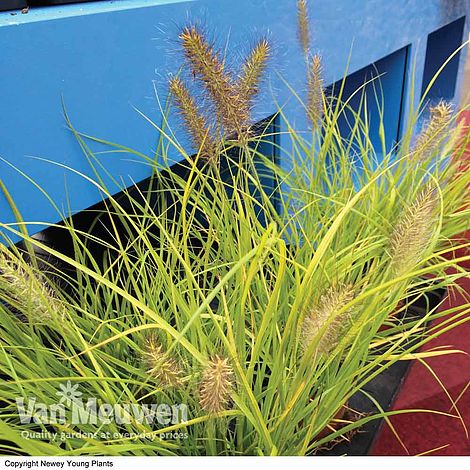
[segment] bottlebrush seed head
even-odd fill
[[[310,61],[307,80],[308,89],[307,110],[308,116],[314,129],[319,126],[323,115],[323,87],[322,68],[321,57],[318,55],[314,55]]]
[[[259,91],[260,81],[266,69],[271,50],[269,42],[265,39],[261,39],[253,48],[248,56],[242,65],[242,71],[238,83],[239,92],[242,100],[251,105],[253,99]]]
[[[392,270],[395,275],[399,275],[413,268],[420,262],[421,258],[429,243],[436,220],[436,212],[439,200],[437,188],[433,185],[429,184],[420,192],[412,203],[405,208],[396,225],[390,237],[390,251]]]
[[[424,161],[432,155],[442,142],[446,135],[451,121],[453,110],[451,105],[445,101],[441,101],[435,106],[430,108],[430,118],[426,126],[418,136],[415,143],[412,153],[413,159],[420,161]]]
[[[51,287],[38,274],[34,272],[32,267],[27,265],[25,261],[12,253],[7,249],[1,246],[0,251],[0,291],[2,299],[6,302],[21,319],[27,321],[34,323],[44,323],[51,320],[53,316],[58,315],[62,317],[66,313],[64,305],[60,301]]]
[[[307,351],[313,340],[318,340],[316,349],[319,354],[327,353],[334,349],[346,333],[351,324],[353,309],[348,309],[339,314],[337,312],[354,299],[355,295],[352,284],[339,284],[341,285],[331,287],[322,294],[319,299],[307,312],[303,320],[301,328],[301,345],[303,352]],[[318,339],[319,333],[322,336]]]
[[[310,49],[310,42],[309,21],[307,9],[307,0],[298,0],[297,5],[298,36],[299,42],[304,53],[307,57]]]
[[[217,413],[227,409],[230,402],[230,394],[234,386],[234,374],[228,360],[219,356],[215,356],[208,364],[203,372],[199,388],[199,399],[202,409],[210,413]]]
[[[153,377],[160,387],[174,387],[181,384],[182,376],[182,370],[178,362],[165,351],[155,336],[150,336],[146,342],[143,355],[144,357],[144,362],[147,368],[147,373]]]
[[[202,33],[194,26],[189,26],[184,28],[180,35],[181,40],[186,59],[194,76],[199,79],[213,102],[218,124],[224,128],[226,135],[234,135],[239,136],[248,123],[250,116],[248,103],[241,96],[238,89],[231,76],[225,71],[223,62],[219,59],[218,55],[208,43]]]
[[[179,77],[175,77],[170,80],[169,86],[170,92],[174,97],[177,106],[193,144],[203,157],[212,160],[217,159],[218,153],[216,144],[211,134],[210,129],[205,118],[199,111],[196,101],[190,94],[186,87]]]

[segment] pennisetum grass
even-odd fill
[[[234,373],[227,359],[216,355],[206,366],[202,374],[202,378],[199,387],[199,397],[201,408],[210,413],[219,413],[227,408],[231,399],[231,394],[234,388]]]
[[[443,140],[447,135],[453,113],[451,104],[441,100],[437,105],[430,107],[430,116],[428,121],[421,133],[417,137],[412,153],[412,157],[419,161],[427,160],[443,142]]]
[[[308,57],[310,50],[310,30],[308,13],[307,8],[308,8],[306,0],[298,0],[297,5],[297,15],[298,27],[297,29],[299,42],[305,57]]]
[[[271,46],[267,39],[263,38],[256,43],[243,63],[237,85],[238,90],[241,100],[251,108],[254,99],[259,91],[260,84],[267,66],[271,51]]]
[[[53,288],[48,283],[44,276],[39,273],[35,272],[33,267],[26,262],[20,254],[16,254],[6,248],[0,244],[0,298],[4,303],[7,309],[9,308],[21,318],[32,323],[45,323],[51,320],[55,316],[62,317],[65,311],[64,306],[57,297]]]
[[[317,129],[323,116],[323,103],[324,99],[323,92],[323,74],[321,58],[318,54],[310,55],[311,44],[307,0],[298,0],[297,5],[298,39],[305,58],[307,69],[307,97],[306,104],[307,116],[311,123],[314,130]]]
[[[247,102],[241,94],[232,76],[227,72],[221,59],[200,31],[195,26],[185,27],[180,36],[181,41],[185,56],[193,74],[200,80],[214,104],[214,109],[218,121],[222,126],[226,135],[241,135],[249,119],[249,107]]]
[[[323,116],[323,88],[322,67],[320,55],[314,55],[310,60],[307,78],[308,89],[307,108],[307,114],[311,122],[314,129],[318,127]]]
[[[412,158],[406,141],[379,158],[369,140],[369,125],[361,109],[347,111],[354,130],[348,138],[339,138],[338,123],[343,107],[324,100],[311,101],[306,108],[316,111],[311,122],[321,122],[321,135],[292,127],[279,108],[274,125],[257,134],[250,130],[250,110],[259,88],[271,47],[263,38],[255,45],[237,75],[228,68],[203,33],[189,25],[180,36],[187,66],[215,108],[214,122],[202,111],[181,76],[170,81],[170,89],[196,150],[196,157],[186,151],[164,121],[159,130],[158,160],[126,148],[127,152],[149,164],[153,175],[148,192],[138,186],[117,197],[97,179],[91,183],[108,199],[101,215],[106,222],[106,238],[79,231],[69,219],[57,227],[70,239],[73,253],[65,254],[7,224],[0,223],[3,232],[13,234],[65,266],[60,285],[45,287],[39,274],[1,248],[0,357],[0,448],[2,453],[48,455],[310,455],[374,419],[400,413],[381,411],[349,421],[334,418],[353,395],[363,392],[372,379],[397,362],[457,352],[451,348],[427,351],[420,348],[443,332],[470,320],[470,304],[429,309],[422,317],[402,314],[410,298],[425,297],[435,288],[454,288],[468,273],[460,262],[470,260],[470,255],[447,256],[470,243],[453,237],[469,227],[470,203],[470,172],[459,171],[449,152],[458,159],[464,150],[449,147],[447,137],[452,131],[448,105],[441,104],[431,112],[431,122],[418,139]],[[82,397],[106,404],[187,405],[187,420],[168,424],[134,419],[125,425],[113,421],[22,424],[16,402],[17,397],[33,397],[37,403],[56,404],[58,390],[68,382],[78,386]],[[100,165],[92,146],[102,140],[83,136],[68,122],[91,165]],[[25,439],[21,433],[45,430],[74,432],[76,436],[63,442],[51,438]],[[301,1],[299,35],[304,53],[310,57],[306,2]],[[305,78],[319,98],[322,87],[320,61],[308,59],[316,78]],[[27,324],[11,313],[11,306],[44,321]],[[277,147],[277,128],[285,128],[293,146]],[[263,153],[269,145],[287,165],[278,165]],[[184,165],[172,172],[169,161],[176,151]],[[350,158],[353,151],[360,153],[362,168],[357,169]],[[63,315],[55,315],[59,298],[68,306]],[[449,414],[462,422],[456,402]],[[431,150],[437,164],[424,161]],[[218,165],[207,164],[207,159],[226,163]],[[121,153],[121,145],[106,143]],[[468,143],[468,128],[461,137]],[[441,317],[438,328],[431,322]]]
[[[185,126],[191,137],[193,143],[196,148],[200,149],[201,155],[206,158],[212,160],[217,158],[218,152],[217,145],[212,136],[211,131],[205,117],[199,111],[196,101],[190,94],[187,88],[178,76],[170,80],[169,87],[171,93],[174,97],[178,108],[183,118]]]
[[[437,211],[439,203],[439,195],[438,190],[434,185],[430,184],[419,192],[414,201],[406,207],[397,222],[390,237],[390,260],[391,269],[397,274],[409,271],[413,267],[419,264],[422,256],[429,244],[436,226],[437,220]]]
[[[338,286],[330,287],[319,299],[315,304],[308,308],[301,329],[301,339],[302,347],[304,352],[308,351],[311,344],[315,341],[316,345],[315,350],[321,354],[328,353],[334,349],[342,338],[350,329],[353,318],[353,309],[344,309],[355,297],[353,286],[349,285],[340,285]]]
[[[170,80],[170,92],[175,97],[176,103],[194,145],[196,149],[200,150],[202,156],[217,161],[213,156],[218,155],[225,139],[245,144],[250,135],[250,120],[253,101],[259,91],[259,87],[269,59],[271,48],[267,39],[261,39],[254,46],[242,64],[240,74],[236,80],[227,70],[219,55],[209,43],[204,34],[194,24],[183,29],[180,38],[187,64],[194,77],[198,78],[212,103],[216,119],[210,124],[198,108],[197,103],[179,77]]]
[[[151,335],[146,341],[143,356],[143,360],[146,367],[146,372],[156,381],[159,386],[166,388],[173,387],[181,385],[183,371],[177,360],[170,354],[164,350],[162,345],[158,341],[155,335]]]

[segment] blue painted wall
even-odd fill
[[[287,102],[289,94],[275,71],[280,73],[295,89],[304,90],[304,68],[296,38],[295,0],[121,0],[32,9],[28,14],[10,12],[0,13],[0,156],[26,173],[45,189],[61,212],[76,212],[90,206],[101,198],[99,192],[81,177],[56,165],[40,161],[37,157],[67,165],[85,174],[92,172],[74,138],[65,127],[60,103],[63,96],[74,125],[86,133],[131,147],[152,158],[158,137],[155,129],[136,112],[135,108],[159,123],[158,97],[165,101],[168,72],[176,72],[181,61],[176,40],[179,29],[189,20],[199,20],[214,32],[214,39],[223,46],[228,40],[230,61],[236,66],[257,36],[267,31],[275,47],[269,83],[255,111],[258,119],[275,112],[274,97],[281,105]],[[359,70],[406,46],[412,60],[416,59],[416,86],[420,90],[428,34],[442,26],[470,13],[470,0],[311,0],[311,13],[314,49],[323,55],[327,83],[332,83],[341,78],[351,52],[350,73]],[[13,196],[25,220],[50,223],[60,220],[58,212],[36,187],[5,163],[0,161],[0,177]],[[129,184],[149,176],[149,167],[124,153],[102,154],[101,160],[115,177]],[[300,107],[292,98],[285,107],[289,115],[299,126],[306,125]],[[2,223],[15,221],[5,198],[0,194],[0,217]],[[42,229],[41,224],[29,228],[31,233]],[[458,77],[461,73],[464,54],[461,54]]]

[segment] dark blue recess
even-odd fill
[[[25,0],[1,0],[0,5],[0,12],[5,11],[21,9],[25,8],[27,5],[27,1]]]
[[[462,17],[457,20],[436,30],[428,36],[427,43],[422,88],[422,94],[423,94],[433,78],[441,67],[454,51],[458,49],[462,42],[465,23],[465,17]],[[443,99],[450,100],[454,97],[459,67],[460,52],[453,57],[431,87],[426,97],[433,102]]]
[[[405,99],[405,89],[407,65],[409,46],[397,51],[346,77],[341,98],[343,102],[349,101],[349,107],[357,113],[361,107],[361,119],[367,119],[370,131],[369,137],[373,146],[377,153],[382,153],[382,139],[380,135],[380,125],[383,121],[385,140],[385,150],[387,154],[399,139],[403,104]],[[342,137],[349,138],[351,131],[352,113],[347,111],[339,119],[339,126]],[[342,84],[342,80],[327,88],[327,92],[338,98]],[[362,89],[360,93],[354,93],[360,88]],[[380,118],[383,113],[383,120]]]

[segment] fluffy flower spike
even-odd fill
[[[248,56],[242,66],[242,71],[238,82],[239,92],[242,100],[251,105],[253,99],[259,91],[259,87],[262,76],[267,66],[267,64],[271,50],[269,42],[265,39],[261,39],[253,48]]]
[[[318,127],[323,116],[323,85],[322,68],[321,57],[318,55],[314,55],[309,64],[308,75],[307,77],[308,91],[307,110],[308,116],[314,128]]]
[[[234,375],[233,370],[228,361],[228,360],[219,356],[215,356],[208,364],[203,372],[199,390],[200,406],[206,411],[210,413],[217,413],[227,409],[230,402],[230,394],[234,386]]]
[[[338,311],[354,299],[355,295],[353,286],[349,284],[341,284],[338,286],[333,286],[328,289],[321,295],[319,299],[307,312],[304,318],[301,328],[301,346],[303,351],[307,351],[311,343],[316,339],[318,340],[316,351],[321,354],[327,353],[334,349],[346,333],[351,324],[353,310],[349,309],[338,315]],[[323,332],[319,340],[318,335]]]
[[[415,267],[420,261],[423,253],[427,247],[435,224],[437,207],[439,202],[437,188],[430,184],[421,191],[410,205],[406,207],[394,228],[390,238],[390,251],[392,270],[395,275],[399,275]]]
[[[249,107],[247,102],[241,96],[238,89],[231,76],[225,71],[224,66],[218,55],[209,44],[201,32],[194,26],[189,26],[184,28],[180,36],[186,59],[194,76],[200,80],[213,102],[217,121],[222,124],[226,135],[234,135],[239,136],[249,120]]]
[[[62,316],[65,314],[65,307],[57,297],[55,292],[48,284],[46,280],[41,278],[39,274],[34,272],[33,268],[27,264],[21,257],[17,257],[6,248],[0,246],[0,294],[2,299],[13,311],[17,316],[23,320],[35,323],[44,323],[51,320],[53,316],[57,315]]]
[[[211,134],[210,129],[205,118],[200,112],[195,100],[190,94],[186,87],[179,77],[175,77],[170,80],[169,88],[171,93],[175,99],[176,103],[190,136],[194,146],[196,147],[203,157],[210,159],[216,159],[218,154],[216,144]]]
[[[152,335],[147,339],[144,350],[144,361],[148,369],[147,373],[152,376],[161,387],[174,387],[181,384],[182,374],[182,370],[176,359],[168,355],[154,335]]]
[[[450,124],[453,112],[452,106],[448,103],[444,101],[440,101],[436,106],[430,108],[430,118],[426,126],[418,136],[415,143],[412,153],[413,159],[420,161],[425,161],[432,155],[442,142],[446,135]]]
[[[303,51],[306,57],[308,56],[310,48],[310,42],[309,21],[307,9],[307,0],[298,0],[297,5],[298,36],[299,42]]]

